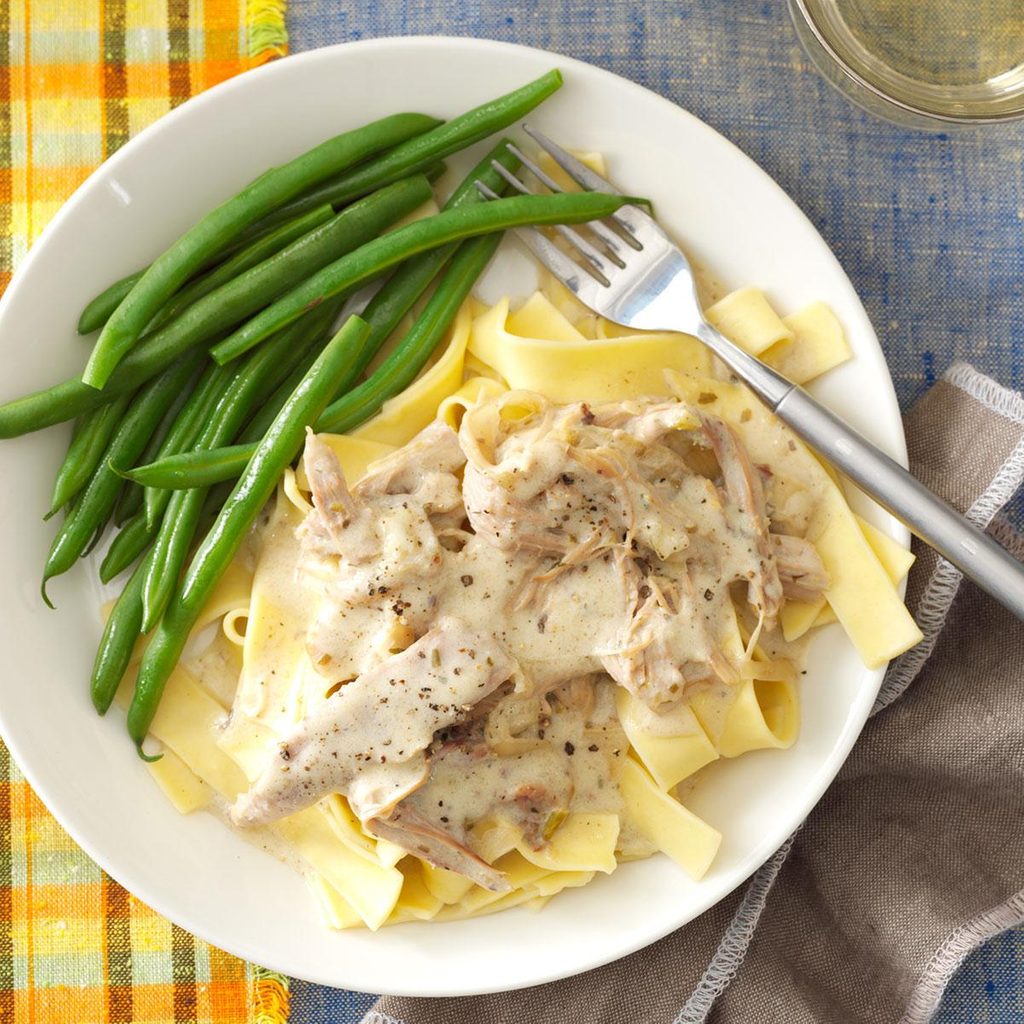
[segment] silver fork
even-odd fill
[[[917,535],[1017,616],[1024,619],[1024,566],[890,458],[802,389],[727,339],[705,319],[696,291],[693,274],[686,257],[651,217],[634,205],[624,205],[606,222],[588,222],[594,241],[567,225],[555,229],[569,242],[579,259],[574,259],[535,228],[516,229],[517,236],[586,306],[615,323],[641,330],[676,331],[697,337],[787,425]],[[583,189],[621,194],[615,187],[540,132],[523,125],[523,129]],[[515,146],[508,146],[540,183],[553,191],[563,191],[555,181]],[[495,161],[492,166],[512,187],[524,194],[531,191],[522,180]],[[497,196],[478,180],[477,187],[489,200]]]

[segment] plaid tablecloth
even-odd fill
[[[0,290],[6,286],[14,267],[67,196],[102,161],[146,125],[196,93],[284,51],[283,5],[269,0],[0,0]],[[132,897],[96,867],[59,827],[21,776],[0,743],[0,1024],[164,1024],[172,1021],[199,1024],[277,1024],[287,1019],[287,982],[197,940]]]
[[[905,410],[958,357],[1019,391],[1024,383],[1024,124],[1005,127],[932,134],[902,130],[865,114],[827,86],[800,50],[782,0],[507,0],[394,0],[342,5],[330,0],[289,0],[288,23],[292,52],[343,41],[396,34],[444,34],[493,38],[551,49],[594,63],[640,83],[686,107],[732,140],[774,177],[812,219],[852,279],[878,331]],[[1011,932],[985,946],[961,968],[936,1019],[939,1024],[1017,1024],[1024,1019],[1024,932]],[[350,1024],[371,1001],[361,996],[292,983],[292,1024]]]

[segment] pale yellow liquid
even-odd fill
[[[838,69],[866,88],[853,96],[872,110],[877,105],[869,90],[911,111],[959,120],[992,119],[1024,115],[1024,0],[790,0],[802,17],[815,28],[818,40],[802,35],[822,70],[840,89],[852,88]]]
[[[973,85],[988,82],[995,84],[1007,74],[1024,73],[1024,0],[836,0],[836,7],[852,33],[865,49],[897,71],[911,78],[941,86]]]

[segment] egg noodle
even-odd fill
[[[549,823],[541,843],[497,815],[473,824],[468,840],[475,854],[502,873],[508,885],[495,892],[456,872],[430,864],[365,826],[338,792],[253,832],[301,866],[325,921],[333,928],[464,918],[517,906],[540,908],[556,893],[615,870],[620,860],[661,850],[696,880],[706,872],[719,848],[720,834],[683,805],[678,787],[717,760],[767,748],[789,748],[798,734],[799,706],[794,662],[763,648],[739,614],[731,618],[721,645],[742,668],[734,685],[699,689],[664,716],[654,713],[633,692],[610,684],[609,725],[625,734],[617,779],[618,813],[570,812]],[[402,394],[386,403],[378,416],[346,436],[324,436],[350,486],[437,418],[455,428],[475,409],[514,390],[535,393],[555,405],[672,398],[728,425],[757,465],[772,468],[786,454],[786,473],[816,497],[806,532],[829,578],[821,595],[782,603],[777,633],[795,651],[816,628],[838,620],[867,666],[880,666],[921,638],[897,591],[913,556],[851,511],[833,475],[742,386],[719,377],[707,349],[687,335],[630,332],[588,313],[555,281],[545,278],[541,288],[514,309],[505,298],[488,309],[472,298],[461,308],[441,356]],[[256,780],[287,734],[325,698],[323,677],[312,670],[306,640],[317,598],[296,568],[300,561],[298,529],[312,509],[306,470],[287,471],[250,544],[223,578],[167,688],[151,730],[165,753],[148,771],[181,814],[205,808],[222,812]],[[820,302],[781,318],[759,290],[748,288],[727,295],[708,309],[708,317],[730,338],[801,384],[850,358],[840,323]],[[121,691],[130,692],[131,672]]]

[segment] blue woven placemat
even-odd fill
[[[908,407],[955,358],[962,358],[1016,390],[1024,386],[1024,124],[931,134],[900,129],[865,114],[827,86],[799,48],[783,3],[730,0],[678,3],[667,0],[533,0],[497,3],[486,0],[380,0],[341,7],[336,0],[289,0],[288,24],[293,52],[343,41],[387,35],[440,34],[493,38],[551,49],[601,66],[640,83],[686,107],[738,145],[780,183],[816,225],[852,279],[881,338],[903,408]],[[947,993],[935,1024],[1017,1024],[1024,1019],[1024,928],[989,942],[963,966]],[[292,1024],[351,1024],[371,1003],[368,997],[295,982]]]

